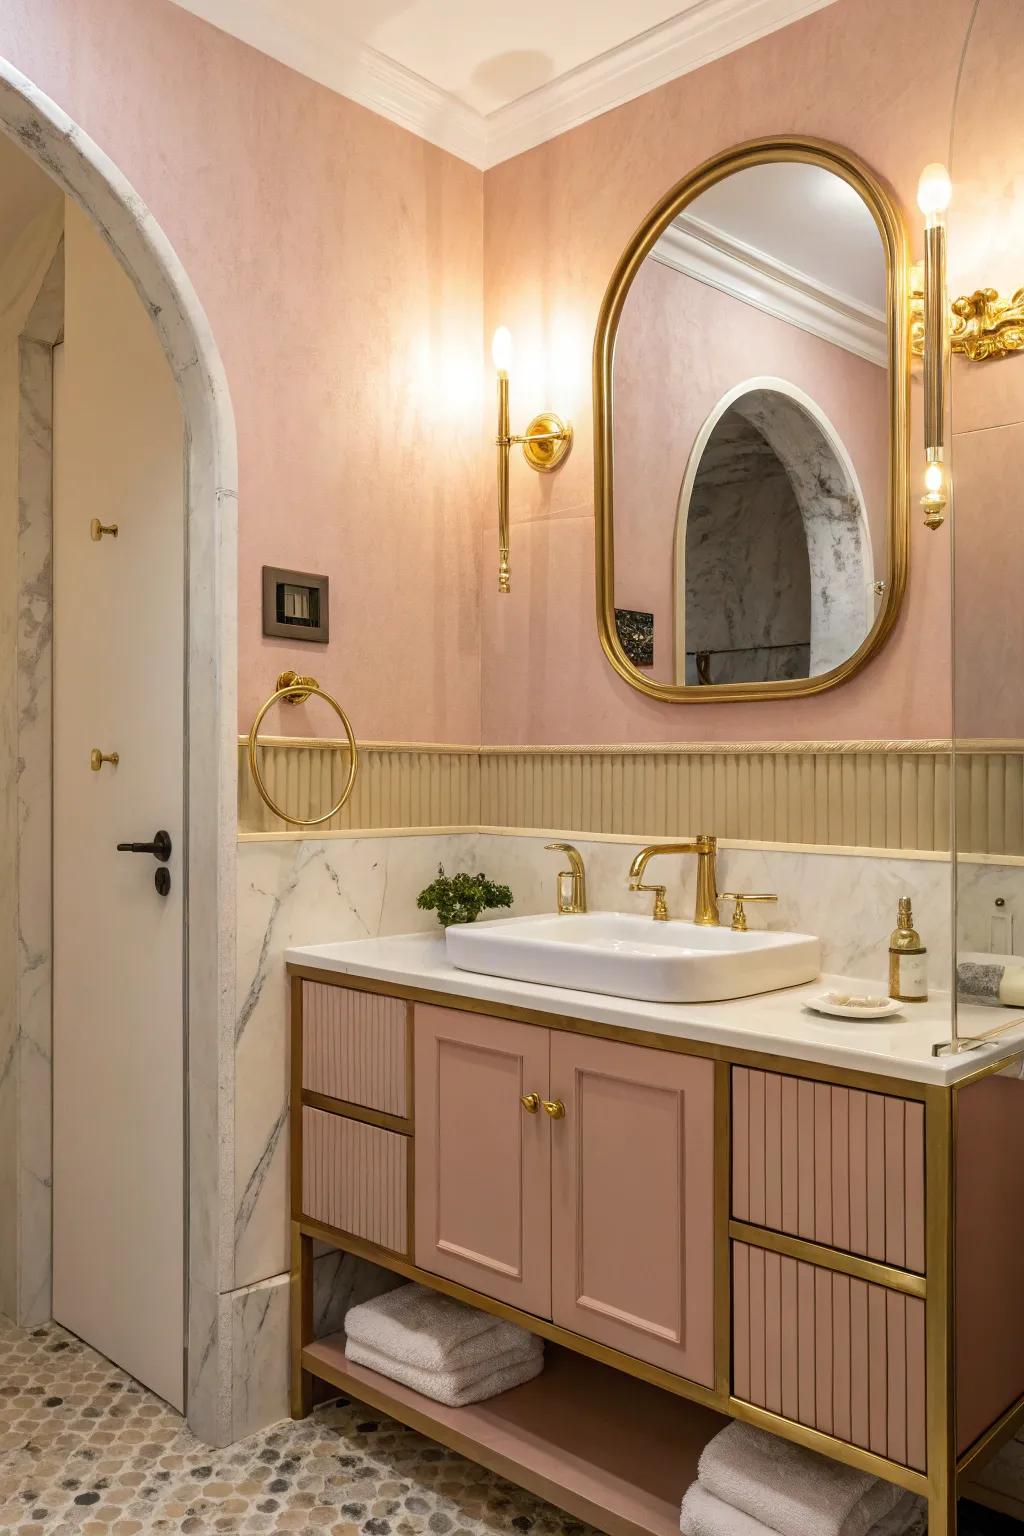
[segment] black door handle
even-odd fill
[[[158,830],[152,842],[129,842],[117,844],[117,850],[135,853],[150,854],[165,864],[170,858],[172,851],[172,844],[170,836],[165,830]]]

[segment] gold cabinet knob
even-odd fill
[[[521,1097],[520,1102],[528,1114],[537,1114],[540,1108],[542,1102],[540,1096],[536,1093],[531,1093]]]
[[[119,753],[115,752],[108,754],[103,754],[99,748],[93,748],[90,755],[90,767],[95,773],[100,771],[104,763],[108,763],[116,767],[119,762]]]
[[[119,528],[117,524],[103,525],[98,518],[93,518],[90,523],[90,537],[92,541],[99,542],[105,535],[118,538]]]
[[[564,1118],[566,1113],[564,1103],[560,1100],[543,1100],[543,1107],[547,1114],[554,1120]]]

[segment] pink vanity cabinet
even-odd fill
[[[714,1065],[710,1061],[419,1003],[415,1009],[416,1226],[415,1255],[418,1266],[547,1319],[571,1331],[709,1386],[714,1380]]]
[[[704,1443],[733,1416],[927,1496],[932,1531],[952,1536],[957,1495],[981,1496],[984,1462],[1024,1425],[1024,1332],[1017,1323],[1024,1265],[1019,1209],[1024,1197],[1024,1084],[1020,1056],[965,1059],[955,1077],[886,1075],[591,1022],[292,964],[292,1411],[302,1417],[319,1391],[343,1391],[481,1461],[614,1536],[675,1536],[681,1497]],[[318,1239],[518,1323],[548,1340],[544,1373],[533,1382],[481,1404],[453,1411],[346,1359],[344,1333],[314,1338],[313,1277]]]

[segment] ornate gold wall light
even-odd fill
[[[1001,299],[996,289],[984,288],[949,302],[946,291],[946,241],[945,214],[952,198],[952,186],[946,167],[937,163],[926,166],[919,181],[918,202],[926,220],[925,260],[912,274],[911,313],[911,343],[913,352],[924,358],[926,473],[923,506],[926,525],[934,529],[943,525],[948,497],[944,456],[945,382],[949,353],[960,354],[972,362],[1006,357],[1014,351],[1024,351],[1024,286],[1007,299]]]
[[[492,345],[492,355],[498,382],[498,426],[496,444],[498,452],[499,593],[510,593],[509,532],[509,457],[511,445],[522,445],[526,462],[539,473],[551,473],[563,463],[572,446],[574,428],[552,412],[543,412],[531,420],[524,435],[511,435],[509,411],[509,374],[512,358],[512,337],[507,327],[501,326],[495,332]]]

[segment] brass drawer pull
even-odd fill
[[[560,1100],[543,1100],[543,1107],[547,1114],[554,1120],[564,1118],[566,1113],[564,1103]]]
[[[530,1093],[530,1094],[522,1096],[520,1101],[526,1112],[532,1115],[537,1114],[540,1108],[542,1102],[540,1096],[536,1093]]]

